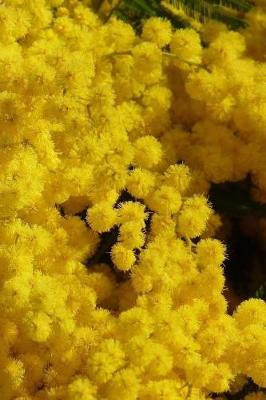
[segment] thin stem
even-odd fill
[[[189,65],[198,67],[199,68],[205,68],[202,64],[194,63],[190,61],[182,59],[175,54],[166,51],[162,51],[162,54],[165,56],[175,58],[179,60],[181,62],[183,62]],[[107,55],[107,57],[124,56],[128,55],[132,55],[132,53],[129,49],[128,51],[118,52],[111,53]]]
[[[125,51],[121,52],[116,52],[108,54],[107,57],[123,56],[130,55],[132,54],[131,51]]]
[[[196,63],[186,60],[182,59],[177,55],[170,52],[164,51],[162,51],[162,54],[166,56],[178,59],[180,61],[192,66],[196,66],[202,68],[203,68],[205,67],[201,64]]]

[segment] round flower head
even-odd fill
[[[209,43],[216,39],[219,35],[220,33],[228,31],[226,25],[218,21],[212,20],[210,20],[205,23],[202,28],[202,37],[204,42]]]
[[[117,52],[127,51],[132,45],[134,41],[135,37],[135,32],[131,26],[120,19],[112,18],[109,23],[106,27],[106,40],[108,45],[109,45]]]
[[[222,67],[235,60],[244,52],[245,48],[245,42],[244,38],[240,33],[236,32],[232,32],[228,31],[229,32],[221,32],[217,38],[210,45],[206,51],[204,57],[207,61],[214,62],[211,60],[215,60],[215,64]]]
[[[161,84],[162,85],[154,85],[146,89],[145,94],[144,93],[142,100],[143,105],[147,107],[146,111],[151,110],[155,112],[153,113],[160,113],[160,118],[161,116],[163,111],[165,111],[169,110],[170,106],[171,106],[172,94],[171,90],[167,87]]]
[[[164,182],[169,185],[173,186],[175,189],[181,193],[185,191],[189,186],[191,178],[189,170],[189,168],[183,164],[178,164],[180,165],[172,165],[165,171],[164,176]]]
[[[161,187],[150,194],[146,200],[148,205],[152,210],[162,214],[173,214],[178,212],[182,204],[181,200],[181,196],[179,192],[175,190],[172,186],[162,185]]]
[[[241,329],[256,321],[256,323],[263,324],[261,325],[266,324],[266,305],[264,301],[260,299],[251,299],[244,301],[239,305],[234,314],[234,317]]]
[[[171,40],[172,32],[171,23],[167,20],[165,20],[161,18],[156,17],[152,17],[145,21],[144,25],[143,26],[142,36],[144,40],[151,41],[153,42],[160,48],[164,47],[169,44],[170,40]]]
[[[162,54],[159,48],[154,43],[148,42],[141,42],[132,49],[132,53],[134,60],[133,75],[137,82],[141,83],[148,86],[154,84],[158,83],[162,76]]]
[[[179,29],[174,32],[170,45],[170,48],[172,53],[176,54],[179,59],[185,62],[200,63],[201,61],[202,49],[201,44],[200,37],[196,31],[192,29]]]
[[[45,342],[49,336],[51,332],[51,320],[49,316],[45,313],[41,312],[39,312],[34,314],[32,313],[28,313],[25,318],[25,325],[27,328],[29,336],[33,341],[38,342]]]
[[[145,237],[142,231],[142,225],[137,222],[132,221],[124,223],[120,226],[119,231],[119,241],[126,247],[130,249],[138,248],[144,245]]]
[[[159,141],[155,137],[151,136],[143,136],[136,140],[134,144],[135,150],[135,163],[139,166],[147,169],[152,168],[158,164],[161,160],[162,156],[162,147]]]
[[[96,204],[87,210],[87,220],[92,229],[100,233],[108,231],[115,225],[116,221],[117,213],[116,215],[116,210],[111,207],[109,203],[110,202],[101,202]]]
[[[122,271],[127,271],[131,269],[135,262],[136,258],[133,250],[126,248],[123,244],[117,243],[112,248],[111,253],[111,257],[113,262],[118,269]]]
[[[155,177],[153,173],[147,170],[140,168],[135,168],[131,173],[127,181],[126,185],[129,192],[131,194],[135,197],[141,199],[145,199],[155,185]]]
[[[223,262],[225,258],[225,247],[219,240],[213,239],[202,239],[197,245],[197,261],[200,267],[208,266],[212,266],[216,267],[221,265]]]
[[[206,217],[206,221],[212,213],[210,206],[206,197],[202,195],[195,195],[185,200],[185,202],[183,204],[183,209],[194,209],[196,212],[196,210]]]
[[[155,236],[156,236],[163,233],[164,236],[174,237],[176,235],[175,230],[175,221],[168,215],[162,215],[154,213],[152,217],[151,228],[151,233]]]
[[[96,388],[89,379],[81,377],[80,378],[76,378],[73,382],[68,385],[67,392],[66,400],[96,400]]]
[[[184,237],[193,238],[199,236],[203,233],[206,228],[207,222],[209,218],[212,213],[212,211],[208,205],[207,199],[203,196],[194,196],[194,197],[187,199],[184,203],[180,213],[177,219],[177,230],[180,235]]]
[[[177,384],[175,380],[167,379],[161,380],[150,380],[147,384],[143,385],[140,398],[144,400],[158,400],[162,399],[175,400],[180,400],[186,398],[187,394],[184,394],[187,392],[187,388],[183,389],[182,386]],[[181,398],[180,393],[183,393]]]
[[[121,337],[121,340],[127,340],[132,338],[147,339],[151,334],[153,330],[153,321],[148,311],[140,307],[135,306],[126,311],[123,311],[119,316],[118,327],[119,333],[119,337]]]
[[[125,362],[125,355],[121,345],[119,341],[114,339],[105,339],[93,350],[88,359],[87,364],[87,369],[89,377],[94,381],[100,383],[105,383],[109,381],[112,377],[116,370],[117,370],[123,366]]]
[[[137,398],[140,384],[136,373],[133,369],[126,368],[116,373],[111,381],[108,383],[106,392],[108,400],[117,400],[118,392],[120,400],[136,400]]]
[[[147,213],[145,213],[145,206],[139,202],[127,201],[129,202],[123,202],[117,211],[118,213],[118,223],[123,223],[132,221],[135,222],[142,222],[144,225],[144,222],[147,217]]]

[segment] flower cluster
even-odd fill
[[[138,37],[129,25],[112,17],[106,25],[84,4],[77,0],[5,0],[0,6],[0,156],[1,160],[0,183],[0,397],[4,400],[116,400],[118,395],[121,400],[205,400],[213,392],[220,393],[228,390],[240,375],[250,377],[261,387],[266,386],[266,345],[265,340],[266,306],[263,300],[243,301],[232,317],[228,314],[224,291],[223,262],[226,256],[225,246],[211,235],[220,222],[202,193],[208,188],[208,180],[236,179],[246,173],[250,161],[260,167],[256,176],[263,184],[262,158],[236,162],[235,152],[245,155],[248,148],[261,147],[263,139],[263,90],[260,104],[253,99],[260,94],[255,86],[264,75],[264,65],[243,57],[244,37],[230,32],[214,33],[209,46],[203,50],[199,35],[191,29],[174,32],[167,21],[152,19],[145,24],[142,35]],[[87,262],[94,260],[104,234],[117,230],[117,240],[110,246],[110,262]],[[206,63],[208,70],[197,68],[200,62]],[[121,193],[127,193],[129,200],[121,201]],[[163,50],[169,44],[173,57]],[[185,159],[193,169],[177,161]],[[80,219],[80,213],[85,210],[87,215]],[[226,89],[228,96],[221,102]],[[258,393],[253,398],[264,398]]]
[[[195,31],[186,29],[177,31],[174,35],[171,44],[171,52],[178,56],[176,63],[172,62],[169,68],[169,73],[173,96],[172,107],[172,124],[176,125],[171,135],[172,146],[176,149],[172,153],[166,152],[170,160],[178,159],[183,160],[192,168],[201,172],[206,183],[221,183],[229,181],[239,181],[250,175],[253,181],[255,198],[265,203],[266,183],[265,173],[266,161],[265,155],[266,93],[265,79],[266,73],[265,62],[265,42],[260,39],[256,40],[259,31],[262,38],[265,34],[265,25],[259,19],[266,19],[266,9],[256,8],[246,15],[250,23],[249,28],[241,33],[227,30],[225,26],[216,22],[209,22],[201,27],[201,34],[197,36]],[[198,67],[188,66],[183,60],[198,63]],[[165,140],[170,148],[169,135],[167,131]],[[258,48],[252,48],[254,43]],[[200,45],[200,38],[204,46]]]

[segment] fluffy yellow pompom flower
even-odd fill
[[[207,221],[206,220],[206,216],[203,214],[196,214],[194,210],[190,208],[185,208],[187,209],[182,210],[178,217],[177,222],[177,230],[180,235],[184,237],[193,238],[194,238],[201,235],[204,231],[205,230]]]
[[[117,209],[118,215],[118,222],[121,224],[132,221],[142,223],[144,228],[144,222],[148,215],[145,211],[145,206],[139,202],[135,202],[130,201],[126,202],[123,202],[118,210]]]
[[[148,196],[146,200],[148,205],[152,210],[162,214],[174,214],[178,212],[180,208],[182,203],[180,194],[174,187],[166,185],[162,185],[161,187],[153,192]]]
[[[161,84],[159,85],[154,85],[148,88],[147,89],[142,99],[142,103],[146,106],[145,115],[147,111],[152,111],[155,113],[159,113],[161,118],[163,111],[168,111],[171,105],[172,96],[172,92],[166,87]],[[157,116],[154,115],[155,119],[156,117],[156,122],[159,123],[159,119],[157,114]],[[157,128],[153,125],[152,126],[153,128]]]
[[[144,22],[142,36],[144,40],[151,41],[155,43],[159,48],[161,48],[169,44],[171,39],[172,34],[172,30],[171,23],[167,20],[165,20],[161,18],[155,17],[153,17]]]
[[[166,379],[162,379],[164,380],[150,380],[142,389],[140,398],[143,400],[159,400],[163,399],[172,400],[180,400],[186,396],[185,391],[183,397],[180,396],[180,387],[178,386],[174,380]],[[187,394],[187,389],[186,392]]]
[[[209,238],[210,239],[202,239],[197,245],[197,261],[199,265],[201,268],[205,266],[211,266],[215,267],[220,266],[223,262],[225,258],[225,252],[226,250],[224,245],[218,240]]]
[[[113,50],[114,51],[118,52],[127,51],[132,45],[134,41],[135,37],[135,33],[132,27],[128,24],[121,20],[116,18],[112,18],[110,21],[110,24],[106,33],[108,35],[106,38],[107,46],[110,46]]]
[[[81,377],[80,378],[76,378],[73,382],[68,385],[67,391],[66,400],[95,400],[97,399],[96,394],[96,388],[89,379]]]
[[[30,312],[25,316],[25,325],[27,328],[29,336],[33,341],[40,342],[45,342],[49,336],[51,332],[51,320],[49,316],[45,313],[41,311],[40,311],[36,313]]]
[[[107,385],[106,391],[106,395],[109,400],[117,400],[117,395],[122,400],[137,400],[140,383],[134,370],[126,369],[121,370],[115,373],[111,381]]]
[[[136,140],[134,144],[135,152],[135,157],[134,159],[136,164],[141,167],[149,169],[154,167],[159,163],[162,157],[162,147],[159,141],[155,137],[151,136],[143,136]]]
[[[170,372],[172,368],[174,363],[173,356],[169,350],[165,346],[158,343],[150,342],[151,343],[147,343],[150,362],[147,367],[147,369],[151,368],[150,374],[150,378],[153,379],[158,379],[165,376]]]
[[[173,186],[178,192],[182,193],[188,189],[191,180],[191,176],[189,170],[187,166],[183,164],[178,164],[180,165],[172,165],[165,171],[163,179],[165,184],[166,184]]]
[[[243,328],[256,321],[256,323],[264,325],[266,324],[266,306],[265,301],[264,301],[260,299],[250,299],[245,301],[244,301],[239,305],[234,314],[234,317],[240,328]]]
[[[240,33],[236,32],[221,32],[219,36],[214,40],[206,50],[204,56],[205,61],[213,62],[215,59],[215,64],[222,67],[233,61],[239,57],[243,53],[245,49],[245,42],[244,38]]]
[[[159,48],[154,43],[148,42],[141,42],[132,49],[132,53],[134,61],[133,70],[133,75],[137,82],[145,86],[143,87],[150,85],[158,83],[162,75],[162,54]]]
[[[175,232],[175,222],[170,216],[166,215],[160,215],[155,213],[152,217],[151,229],[151,233],[155,236],[162,234],[165,236],[173,237],[176,235]]]
[[[88,209],[87,214],[87,220],[92,229],[100,233],[108,231],[115,225],[116,221],[117,213],[116,215],[116,210],[111,207],[109,203],[110,202],[100,202],[95,204],[95,205]]]
[[[155,185],[155,177],[153,173],[147,170],[140,168],[136,168],[131,172],[126,185],[129,192],[131,194],[135,197],[141,199],[145,199]]]
[[[131,269],[135,262],[136,258],[133,250],[129,249],[122,244],[118,243],[112,247],[111,253],[111,257],[113,262],[118,269],[122,271],[127,271]]]
[[[200,38],[199,34],[195,30],[191,29],[177,29],[173,35],[170,45],[171,52],[177,55],[180,60],[195,63],[201,63],[202,50]]]
[[[118,333],[121,340],[128,342],[129,339],[133,338],[141,340],[147,339],[151,334],[153,330],[153,321],[151,316],[150,316],[148,311],[140,307],[133,307],[130,309],[119,314],[118,327]]]
[[[233,377],[233,373],[228,364],[226,363],[220,362],[214,367],[212,372],[211,374],[212,380],[209,384],[208,387],[210,391],[221,393],[221,392],[225,392],[229,390],[229,384]]]
[[[246,375],[252,378],[254,382],[258,385],[262,387],[266,387],[266,352],[265,329],[265,325],[254,322],[250,324],[240,330],[241,334],[238,338],[237,345],[235,349],[231,349],[234,363],[237,367],[241,366],[241,371]]]
[[[132,221],[124,223],[120,226],[119,231],[119,241],[126,247],[130,249],[139,248],[143,245],[145,240],[145,236],[143,232],[142,231],[142,225],[137,222],[133,221]]]
[[[45,169],[43,165],[39,163],[37,154],[31,146],[27,145],[16,145],[12,147],[10,146],[0,146],[0,154],[2,167],[0,174],[1,189],[0,210],[0,215],[7,216],[12,215],[15,209],[21,209],[34,203],[39,200],[43,190],[45,173]]]
[[[208,43],[211,42],[216,39],[219,34],[227,31],[227,29],[226,25],[218,21],[214,20],[209,20],[211,21],[205,21],[207,22],[203,25],[201,34],[204,41]]]
[[[115,278],[112,273],[110,267],[106,264],[97,264],[89,269],[90,273],[87,277],[86,283],[96,292],[97,298],[97,304],[101,304],[112,295],[113,291],[115,290],[116,284]]]
[[[87,363],[87,368],[89,377],[93,380],[99,383],[105,383],[111,379],[115,371],[122,367],[125,363],[125,354],[123,350],[119,341],[112,339],[105,339],[92,353],[89,357]]]

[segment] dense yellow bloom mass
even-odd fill
[[[227,305],[223,295],[224,279],[222,264],[227,254],[224,245],[211,237],[220,222],[202,193],[208,191],[208,183],[242,179],[250,172],[261,194],[266,191],[265,124],[266,109],[265,66],[259,52],[266,50],[258,17],[265,18],[264,5],[249,13],[250,27],[241,33],[231,33],[219,25],[203,27],[204,48],[200,35],[191,29],[174,31],[168,21],[153,18],[145,23],[140,38],[129,25],[113,17],[104,25],[88,6],[77,0],[4,0],[0,6],[0,222],[0,400],[150,400],[201,400],[209,398],[210,393],[227,391],[241,375],[249,376],[261,387],[266,387],[265,301],[252,299],[241,304],[233,316],[227,315]],[[102,249],[102,238],[106,234],[112,239],[108,249]],[[253,47],[249,37],[253,31],[258,37],[257,46]],[[98,262],[97,253],[105,251],[106,262]],[[265,398],[262,391],[247,398]],[[162,50],[169,45],[172,53]]]

